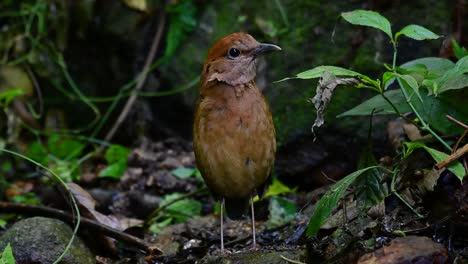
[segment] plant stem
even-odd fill
[[[405,98],[407,103],[410,107],[413,112],[417,117],[420,121],[422,125],[422,129],[427,131],[442,144],[445,148],[451,152],[453,150],[452,149],[437,133],[431,129],[429,125],[425,122],[421,115],[417,110],[412,103],[410,98],[402,83],[401,82],[400,78],[396,78]],[[396,42],[392,40],[392,44],[394,49],[393,57],[392,68],[393,73],[397,74],[396,67],[397,48],[397,44]],[[404,118],[402,114],[400,112],[396,112],[398,115]],[[388,103],[390,101],[385,98],[385,96],[384,95],[384,99],[386,99]],[[393,103],[391,106],[394,107]]]

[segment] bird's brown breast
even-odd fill
[[[265,182],[272,170],[276,148],[275,133],[271,113],[263,96],[253,81],[244,85],[230,86],[221,82],[212,82],[213,87],[206,90],[199,102],[196,110],[194,126],[194,149],[198,166],[208,186],[215,194],[230,198],[245,198],[252,194],[254,190]]]

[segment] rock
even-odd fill
[[[294,263],[293,261],[304,262],[305,256],[305,251],[301,249],[285,251],[270,252],[258,251],[252,251],[219,256],[209,256],[202,259],[201,263],[210,264],[241,264],[245,263],[256,264],[285,264]]]
[[[9,242],[13,250],[17,264],[26,263],[48,264],[52,263],[60,256],[72,235],[72,230],[68,225],[61,221],[56,219],[40,217],[35,217],[22,220],[16,223],[3,234],[0,238],[0,253]],[[75,238],[68,252],[63,259],[61,263],[66,264],[80,264],[95,263],[95,257],[77,236]]]
[[[388,246],[385,246],[371,253],[362,256],[357,263],[362,264],[368,264],[377,263],[381,264],[416,263],[448,263],[448,253],[444,246],[438,243],[433,242],[429,237],[409,236],[407,237],[401,237],[393,239]]]

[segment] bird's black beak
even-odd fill
[[[278,51],[282,49],[280,47],[276,45],[270,44],[261,43],[257,48],[253,50],[252,55],[252,56],[256,57],[256,56],[275,51]]]

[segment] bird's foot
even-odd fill
[[[261,246],[259,244],[255,243],[256,244],[252,244],[249,249],[249,250],[254,251],[260,250],[261,248]]]

